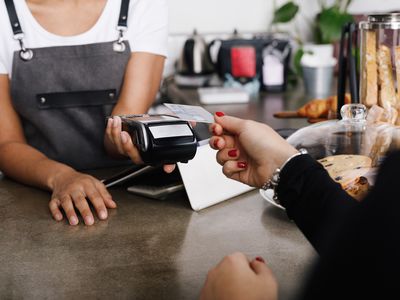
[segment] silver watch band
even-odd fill
[[[299,151],[288,158],[281,167],[276,169],[273,173],[270,179],[263,184],[261,188],[264,190],[272,189],[273,191],[273,200],[278,204],[280,204],[279,200],[277,196],[277,189],[280,179],[280,174],[284,167],[294,158],[300,155],[306,154],[308,153],[306,149],[302,148]]]

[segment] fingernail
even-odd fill
[[[99,218],[103,220],[107,218],[107,212],[103,210],[102,209],[99,213]]]
[[[56,220],[58,221],[62,220],[62,215],[60,214],[56,214],[55,217]]]
[[[212,129],[212,133],[213,135],[217,135],[215,130],[215,126],[213,126]]]
[[[123,144],[124,142],[124,144],[128,142],[128,139],[125,133],[123,132],[121,132],[121,140]]]
[[[215,114],[219,117],[225,116],[226,115],[222,112],[216,112]]]
[[[237,149],[233,149],[233,150],[228,151],[228,156],[232,157],[236,157],[237,155]]]
[[[119,118],[118,117],[114,117],[113,122],[113,127],[118,127],[119,123]]]
[[[258,256],[254,259],[260,262],[265,264],[265,261],[262,257]]]
[[[94,221],[93,217],[91,216],[87,216],[83,219],[85,219],[85,224],[88,225],[93,225]]]
[[[77,225],[78,224],[78,220],[75,216],[71,216],[69,220],[70,221],[70,225]]]
[[[218,148],[218,141],[220,140],[216,139],[213,144],[214,146],[214,148]]]
[[[107,127],[111,127],[113,123],[113,118],[108,118],[108,120]]]
[[[247,163],[245,162],[238,162],[237,164],[238,168],[245,169],[247,168]]]

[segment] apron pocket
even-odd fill
[[[67,92],[46,93],[42,94],[37,94],[36,98],[39,109],[49,109],[64,108],[96,106],[114,104],[117,102],[117,97],[115,89],[109,89],[107,90],[89,91]]]

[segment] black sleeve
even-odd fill
[[[308,155],[300,155],[289,161],[280,174],[280,180],[277,191],[278,198],[281,203],[286,209],[288,217],[294,221],[306,237],[320,254],[322,250],[324,243],[333,229],[342,218],[354,207],[358,205],[358,202],[344,191],[339,184],[333,181],[322,165]]]
[[[394,299],[400,292],[399,280],[400,276],[400,201],[399,197],[400,175],[400,151],[388,156],[378,174],[375,185],[366,198],[343,219],[339,220],[340,225],[327,245],[327,249],[321,257],[305,289],[302,299]]]

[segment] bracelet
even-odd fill
[[[281,204],[280,203],[277,196],[277,189],[280,179],[280,173],[290,160],[300,155],[306,154],[308,153],[306,149],[302,148],[298,152],[289,157],[283,164],[281,167],[276,169],[269,180],[263,184],[261,188],[264,190],[271,189],[273,190],[273,199],[277,204]]]

